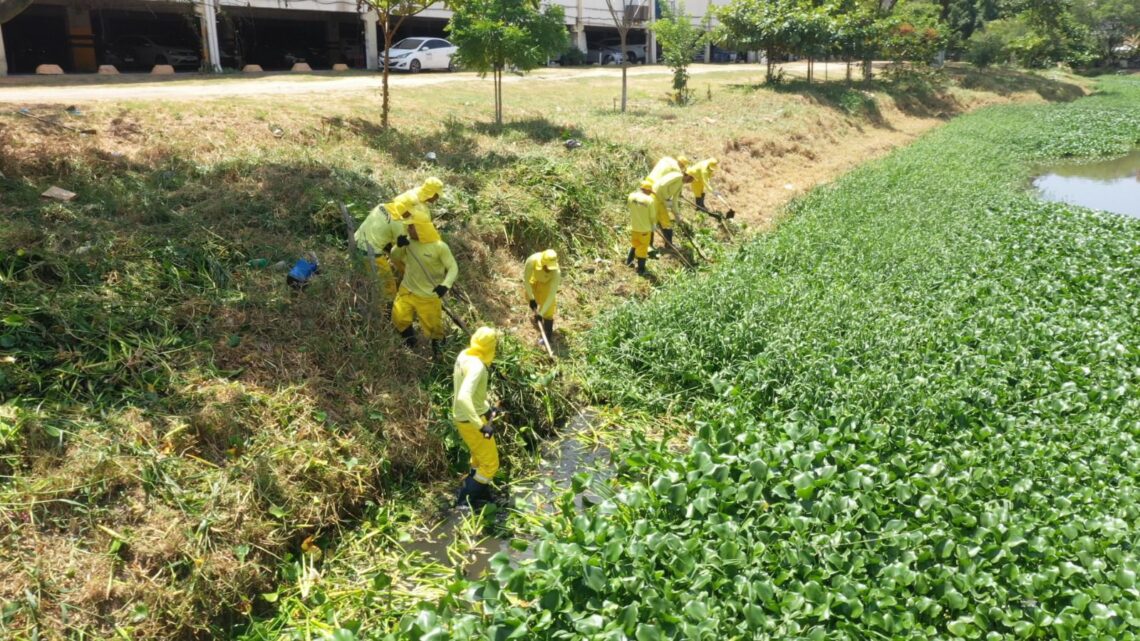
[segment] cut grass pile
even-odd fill
[[[448,486],[464,467],[464,452],[447,421],[450,363],[463,338],[454,336],[440,367],[397,348],[390,330],[360,297],[366,287],[347,265],[337,200],[346,200],[359,221],[374,204],[435,173],[449,185],[436,216],[462,267],[452,305],[468,318],[519,329],[518,273],[524,256],[549,243],[561,250],[570,274],[562,307],[569,339],[613,300],[644,295],[648,285],[595,259],[621,256],[625,195],[660,153],[720,154],[725,190],[748,203],[739,209],[758,224],[771,216],[766,185],[778,164],[799,165],[867,130],[895,136],[894,126],[930,126],[921,116],[949,113],[994,97],[958,88],[910,104],[887,93],[874,94],[875,110],[843,108],[827,90],[806,88],[807,95],[757,90],[730,73],[708,78],[715,98],[698,110],[676,110],[658,101],[667,82],[634,84],[637,112],[621,117],[604,109],[612,81],[552,82],[524,97],[521,83],[506,90],[525,110],[501,131],[483,124],[470,105],[489,96],[475,84],[400,92],[393,132],[376,129],[372,96],[316,102],[309,97],[202,102],[83,105],[83,122],[101,133],[84,138],[7,113],[0,121],[0,481],[0,637],[215,638],[274,608],[279,576],[289,582],[314,563],[312,549],[333,542],[343,522],[405,513],[390,496],[421,496],[408,488]],[[510,407],[513,425],[506,435],[507,476],[534,440],[550,434],[565,412],[567,387],[544,377],[541,356],[511,340],[502,352],[498,390]],[[285,290],[283,272],[247,266],[252,259],[290,262],[309,249],[317,252],[326,271],[300,296]],[[38,195],[53,183],[79,194],[69,204],[44,200]],[[1069,84],[1034,76],[1029,91]],[[570,136],[586,143],[571,153],[561,143]],[[350,550],[333,558],[358,560],[367,556]]]
[[[689,444],[680,450],[633,428],[618,460],[619,482],[594,487],[603,500],[580,511],[565,494],[561,511],[534,528],[533,559],[516,563],[503,554],[486,580],[407,617],[393,636],[410,639],[922,639],[1134,639],[1140,626],[1137,457],[1140,420],[1140,222],[1038,200],[1026,190],[1033,163],[1047,159],[1123,154],[1140,142],[1140,80],[1107,79],[1098,95],[1064,106],[996,107],[963,117],[912,145],[796,202],[789,220],[713,270],[613,314],[592,333],[592,387],[616,404],[670,414],[691,426]]]

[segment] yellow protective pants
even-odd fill
[[[546,300],[549,292],[549,284],[536,283],[532,285],[535,296],[535,300],[539,302],[539,309],[541,309],[542,301]],[[543,315],[543,318],[548,319],[553,319],[557,310],[557,302],[555,300],[547,314]]]
[[[705,192],[706,188],[705,181],[700,178],[695,178],[693,182],[690,184],[693,195],[695,198],[699,198],[703,196]]]
[[[459,434],[471,453],[470,466],[476,470],[475,481],[485,484],[491,483],[499,467],[499,460],[495,438],[485,438],[478,427],[471,423],[456,420],[455,424]]]
[[[661,229],[671,229],[673,225],[673,220],[671,214],[666,205],[665,201],[661,198],[655,195],[654,199],[657,223]]]
[[[414,319],[418,317],[421,329],[424,335],[433,340],[443,339],[445,335],[442,319],[442,301],[438,296],[420,297],[402,286],[398,291],[392,308],[392,322],[398,332],[403,332],[411,326]]]
[[[375,263],[380,290],[388,300],[393,300],[397,294],[398,279],[399,273],[403,271],[403,266],[396,262],[391,260],[386,256],[380,255],[375,257]]]
[[[652,232],[643,232],[631,231],[631,244],[638,259],[644,259],[648,257],[648,253],[650,242],[652,238]]]

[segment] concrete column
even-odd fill
[[[369,70],[379,70],[379,45],[377,24],[378,22],[378,15],[375,11],[371,11],[362,15],[365,25],[364,35],[365,39],[366,67]]]
[[[328,65],[331,66],[341,61],[339,21],[331,18],[326,18],[325,24],[326,40],[326,45],[328,61]]]
[[[575,45],[581,52],[586,53],[587,51],[587,43],[585,31],[583,26],[576,25],[574,35]]]
[[[90,10],[82,8],[68,7],[66,17],[68,36],[68,43],[70,51],[72,71],[77,72],[93,72],[97,70],[97,66],[94,35],[91,22]]]
[[[195,8],[200,17],[202,40],[204,59],[203,68],[216,73],[221,71],[221,60],[218,36],[216,7],[213,0],[202,0],[200,4]]]
[[[711,57],[711,43],[706,41],[704,51],[704,61],[706,64],[712,62]]]
[[[0,78],[8,75],[8,67],[6,57],[6,53],[3,38],[3,29],[0,25]]]

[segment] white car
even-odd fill
[[[403,38],[393,45],[389,52],[388,62],[391,69],[416,73],[422,70],[443,69],[454,71],[455,67],[451,59],[458,49],[445,39],[426,37]]]

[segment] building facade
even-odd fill
[[[267,70],[290,69],[295,62],[306,62],[315,70],[338,64],[377,70],[383,41],[375,12],[348,0],[38,0],[0,29],[0,73],[32,73],[39,64],[56,64],[69,73],[95,72],[100,64],[112,64],[124,71],[146,71],[156,64],[170,64],[178,70],[240,68],[253,63]],[[599,62],[617,40],[617,29],[605,0],[551,0],[563,5],[572,44],[586,54],[588,62]],[[656,61],[656,47],[647,25],[658,12],[657,0],[613,0],[620,12],[624,1],[640,21],[628,36],[636,56]],[[395,38],[411,36],[447,37],[444,29],[451,14],[441,3],[405,21]],[[708,11],[710,3],[722,4],[728,0],[690,0],[685,9],[699,21]]]

